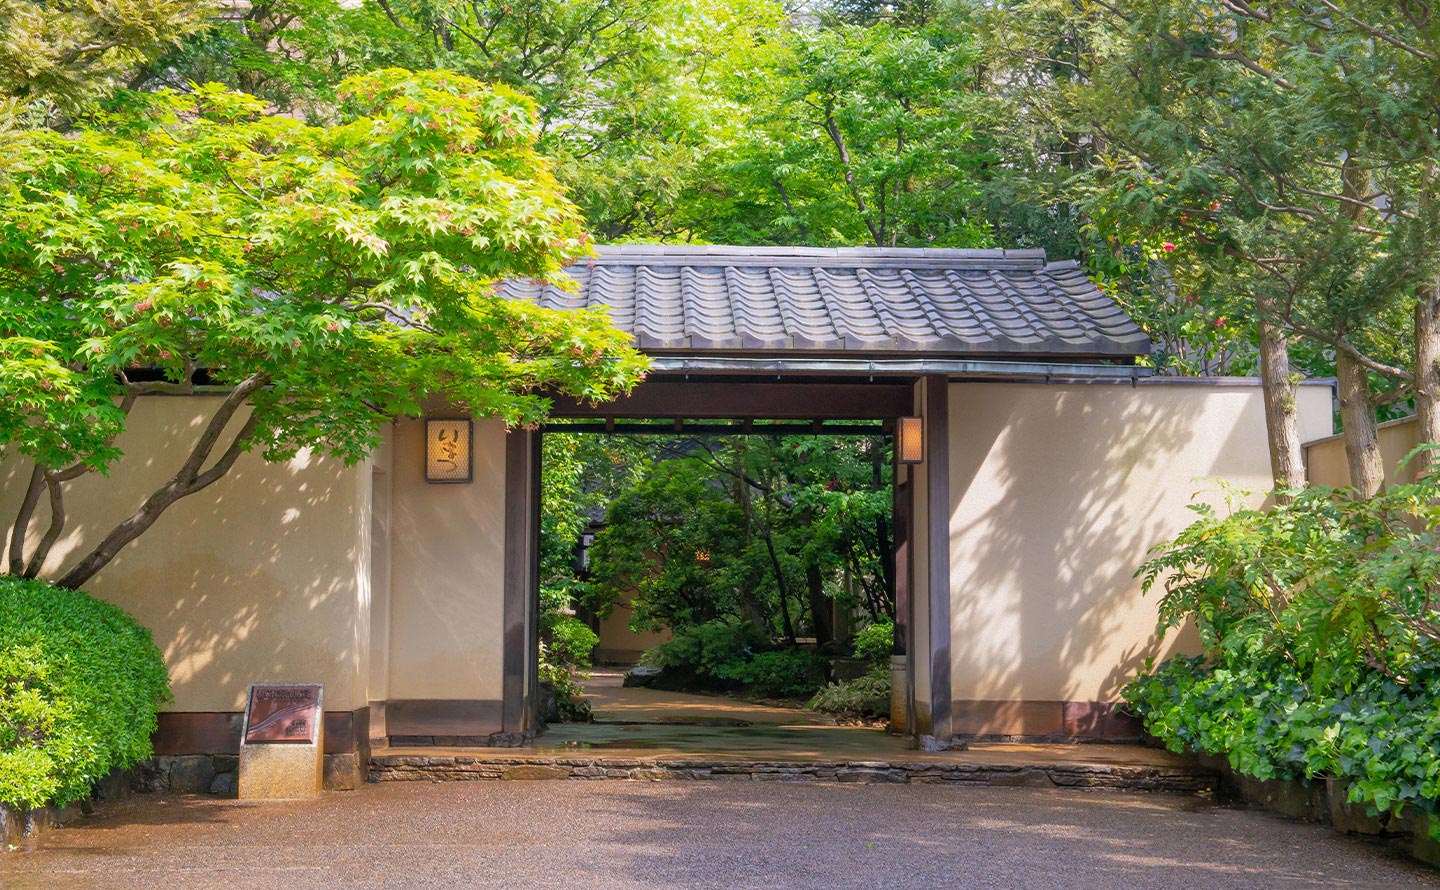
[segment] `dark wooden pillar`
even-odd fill
[[[927,498],[928,572],[930,707],[932,734],[938,739],[953,737],[951,667],[950,520],[948,380],[942,375],[928,375],[925,380],[925,400],[924,452],[927,485],[923,496]]]
[[[540,435],[534,431],[511,430],[506,435],[504,555],[502,732],[526,732],[535,726],[535,695],[537,683],[538,623]]]
[[[914,534],[913,498],[913,473],[911,468],[897,463],[892,491],[892,524],[894,540],[894,592],[895,614],[894,655],[906,657],[904,701],[905,712],[903,722],[892,715],[891,730],[902,730],[909,735],[915,735],[915,661],[913,581],[914,575],[912,539]]]

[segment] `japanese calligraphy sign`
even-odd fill
[[[468,419],[427,419],[425,423],[426,441],[426,482],[472,482],[472,422]]]

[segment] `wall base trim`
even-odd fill
[[[1089,701],[983,700],[954,700],[951,709],[955,737],[1001,740],[1029,740],[1136,741],[1145,737],[1140,721],[1124,711],[1121,703]]]
[[[503,704],[500,700],[406,699],[389,699],[384,704],[383,734],[391,739],[391,744],[401,744],[395,739],[405,737],[473,737],[488,736],[502,731]]]
[[[235,755],[239,754],[243,712],[163,712],[158,715],[158,729],[152,737],[153,752],[158,756],[201,755]],[[324,754],[331,755],[363,753],[367,761],[369,753],[369,708],[363,707],[349,711],[325,711],[324,716]]]

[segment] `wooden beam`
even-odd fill
[[[567,396],[553,396],[552,418],[621,418],[744,419],[846,420],[887,419],[910,414],[913,406],[913,389],[909,383],[770,383],[652,380],[640,383],[630,395],[599,405],[584,405]]]
[[[954,734],[952,717],[951,648],[950,532],[948,380],[942,374],[925,377],[925,419],[924,423],[926,476],[927,480],[928,554],[930,697],[932,733],[937,739],[950,739]]]
[[[506,433],[505,463],[502,658],[503,677],[501,727],[504,732],[517,733],[533,730],[535,686],[532,680],[536,667],[536,621],[532,618],[538,593],[538,488],[539,484],[538,461],[539,436],[533,432],[516,429]]]

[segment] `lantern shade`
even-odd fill
[[[895,448],[897,458],[902,464],[917,464],[923,462],[924,450],[923,419],[918,416],[908,416],[898,418],[896,427]]]
[[[469,418],[443,419],[425,420],[426,450],[425,480],[430,483],[470,483],[473,478],[473,461],[472,452],[473,424]]]

